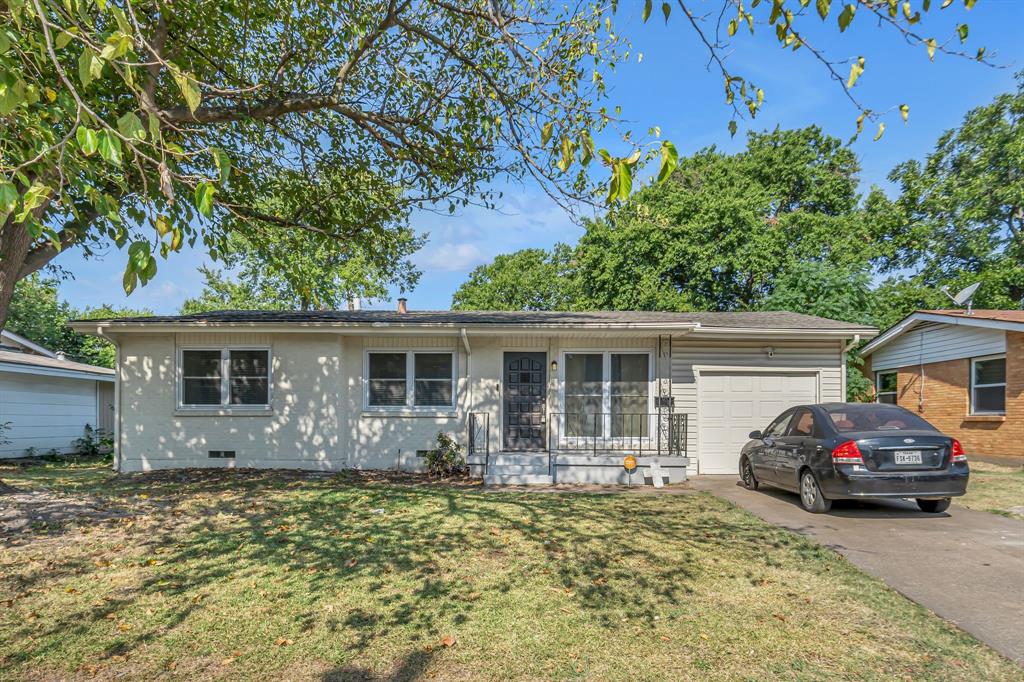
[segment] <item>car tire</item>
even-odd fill
[[[741,481],[744,487],[749,490],[758,490],[759,484],[754,474],[752,466],[748,457],[744,456],[741,460],[740,465],[740,473]]]
[[[951,503],[951,498],[933,499],[923,499],[919,498],[915,500],[921,511],[928,513],[938,513],[945,512],[949,507]]]
[[[831,509],[832,501],[827,499],[823,496],[819,486],[812,472],[808,469],[803,471],[800,478],[800,488],[799,493],[801,504],[806,511],[813,513],[826,513]]]

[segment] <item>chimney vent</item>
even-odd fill
[[[349,311],[357,311],[361,309],[361,305],[360,298],[355,296],[350,296],[347,300],[347,307]]]
[[[66,355],[64,351],[57,351],[55,355],[57,360],[64,361],[66,360]]]
[[[401,297],[396,300],[398,304],[397,309],[398,312],[403,314],[408,312],[407,305],[407,298]]]

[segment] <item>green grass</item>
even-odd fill
[[[19,487],[54,490],[130,516],[36,525],[0,546],[0,678],[5,679],[370,679],[859,679],[1022,679],[1022,671],[980,643],[857,570],[833,552],[772,526],[708,494],[665,495],[486,492],[475,486],[444,486],[351,475],[314,479],[274,472],[116,477],[96,467],[48,465],[15,470],[0,468],[0,478]]]
[[[998,465],[982,462],[972,462],[967,494],[959,498],[954,498],[955,503],[971,509],[991,512],[1015,518],[1024,518],[1024,513],[1020,513],[1020,509],[1024,507],[1024,468]],[[1016,507],[1018,511],[1010,511]]]

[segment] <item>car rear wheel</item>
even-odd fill
[[[831,508],[832,504],[831,500],[824,498],[813,474],[810,470],[805,470],[801,476],[800,485],[800,497],[801,503],[805,510],[814,513],[827,513]]]
[[[921,499],[916,499],[917,504],[922,511],[928,513],[940,513],[946,511],[949,507],[951,503],[951,498],[933,499]]]
[[[749,490],[757,490],[759,486],[759,483],[756,478],[753,471],[752,465],[747,457],[743,457],[740,466],[740,476],[744,487]]]

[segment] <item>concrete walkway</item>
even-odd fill
[[[940,616],[952,622],[1011,659],[1024,666],[1024,521],[952,506],[948,513],[932,515],[920,512],[915,503],[898,500],[874,503],[836,502],[830,514],[816,515],[802,510],[797,495],[763,487],[753,492],[738,486],[736,476],[698,476],[690,480],[694,489],[705,490],[736,504],[771,523],[806,535],[844,555],[854,564]]]

